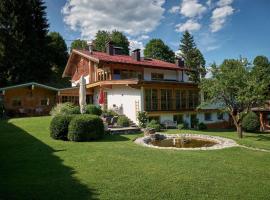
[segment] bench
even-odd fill
[[[165,127],[166,129],[170,127],[173,128],[177,128],[177,122],[176,121],[167,120],[163,121],[162,125],[163,124]]]

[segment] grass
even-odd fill
[[[59,141],[54,140],[49,137],[49,129],[50,117],[38,117],[36,118],[23,118],[0,122],[0,199],[136,199],[270,199],[269,189],[270,185],[270,153],[250,150],[238,147],[220,150],[208,151],[182,151],[153,149],[136,145],[132,140],[140,135],[108,136],[101,141],[80,143]],[[270,135],[264,134],[249,134],[242,140],[237,139],[235,132],[231,131],[222,132],[218,131],[181,131],[195,133],[217,135],[234,139],[239,143],[258,148],[270,149]],[[178,130],[169,130],[168,133],[178,133]]]

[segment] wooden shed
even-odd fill
[[[35,82],[27,83],[8,87],[0,88],[0,99],[3,103],[5,111],[8,116],[34,116],[45,115],[49,114],[51,109],[57,102],[57,95],[59,90],[56,88],[41,84]]]

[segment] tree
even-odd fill
[[[189,76],[191,80],[195,82],[199,82],[201,77],[204,77],[206,71],[205,70],[205,60],[202,54],[198,48],[196,46],[193,36],[187,31],[185,31],[181,40],[181,42],[179,48],[181,57],[183,57],[185,64],[186,67],[191,69],[195,71],[191,72],[189,72]]]
[[[151,39],[146,45],[144,51],[144,56],[147,57],[155,59],[163,60],[164,61],[174,63],[175,61],[175,55],[173,51],[160,39]]]
[[[267,57],[263,56],[258,56],[254,59],[253,64],[254,66],[252,70],[254,72],[252,73],[257,73],[260,78],[262,79],[266,79],[267,82],[267,79],[270,83],[270,75],[269,77],[270,71],[270,63]]]
[[[242,121],[244,116],[250,111],[253,106],[262,106],[267,98],[266,92],[268,89],[269,81],[268,83],[265,79],[261,79],[258,73],[252,72],[246,62],[242,60],[229,59],[224,61],[220,66],[212,65],[211,67],[212,77],[208,79],[204,78],[200,85],[201,90],[207,95],[207,100],[211,103],[221,103],[229,113],[231,115],[239,137],[241,138],[243,137],[242,128]]]
[[[17,0],[0,1],[0,77],[1,85],[11,84],[32,81],[46,82],[50,76],[50,68],[47,55],[48,48],[47,47],[47,39],[48,25],[46,17],[44,2],[41,0],[26,0],[19,3]]]
[[[65,86],[69,83],[68,82],[66,79],[62,79],[62,74],[64,70],[65,66],[67,62],[68,57],[67,46],[63,38],[59,33],[55,32],[50,32],[48,35],[48,42],[49,42],[48,46],[49,50],[48,52],[51,69],[53,73],[52,74],[51,79],[50,81],[54,83],[54,86]]]
[[[106,50],[106,46],[107,42],[111,41],[115,46],[122,47],[123,49],[122,53],[126,55],[129,55],[129,42],[127,38],[123,33],[116,30],[115,30],[111,32],[100,30],[96,33],[94,44],[95,50],[103,52],[107,51]]]
[[[95,50],[103,52],[107,51],[106,50],[106,45],[110,40],[110,33],[107,31],[99,30],[96,34],[94,42]]]
[[[77,49],[82,50],[87,49],[87,45],[88,47],[87,42],[88,41],[84,40],[76,39],[78,40],[74,40],[71,44],[71,51],[73,49]]]

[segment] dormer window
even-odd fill
[[[151,73],[151,80],[164,80],[164,74],[160,73]]]

